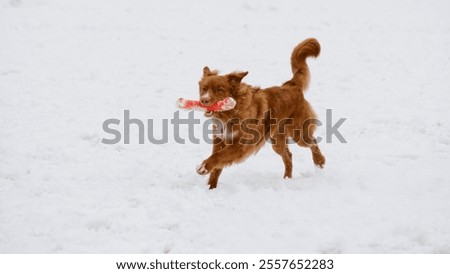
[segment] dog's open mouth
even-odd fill
[[[204,115],[207,117],[209,117],[213,115],[213,111],[209,110],[207,111],[205,111]]]

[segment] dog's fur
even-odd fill
[[[211,71],[207,66],[203,70],[203,76],[199,83],[200,87],[200,99],[204,105],[210,105],[227,97],[233,97],[237,103],[234,109],[222,112],[206,112],[205,116],[211,116],[220,121],[225,125],[222,129],[222,134],[214,135],[214,141],[212,155],[201,163],[197,168],[197,172],[202,175],[210,174],[208,185],[212,189],[217,187],[218,179],[224,167],[243,161],[252,154],[257,152],[268,139],[272,144],[273,150],[281,156],[285,166],[284,178],[292,178],[292,155],[288,148],[287,139],[292,138],[299,146],[311,148],[312,157],[315,164],[322,168],[325,163],[325,159],[321,152],[313,135],[316,125],[316,116],[310,105],[305,99],[303,93],[308,88],[310,75],[306,61],[306,57],[317,57],[320,52],[320,44],[315,38],[309,38],[297,45],[292,52],[291,61],[293,76],[290,80],[279,86],[262,89],[240,82],[249,72],[235,72],[219,76],[217,71]]]

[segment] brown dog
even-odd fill
[[[309,69],[306,63],[306,58],[311,56],[316,57],[320,54],[320,45],[316,39],[312,38],[305,40],[294,48],[291,58],[291,63],[293,75],[292,79],[279,86],[262,89],[240,82],[249,72],[235,72],[225,75],[218,75],[218,71],[211,71],[207,66],[203,70],[203,76],[199,83],[200,87],[200,100],[205,105],[210,105],[227,97],[233,97],[237,103],[234,109],[222,112],[206,112],[205,116],[214,117],[216,121],[221,121],[220,132],[214,136],[214,141],[212,155],[199,165],[197,172],[202,175],[210,174],[209,183],[210,189],[217,187],[218,179],[224,167],[243,161],[252,154],[257,152],[268,140],[272,145],[273,150],[281,156],[285,166],[284,178],[292,178],[292,155],[288,148],[288,137],[300,146],[310,148],[312,152],[312,157],[315,164],[322,168],[325,163],[325,158],[321,153],[313,134],[317,122],[315,114],[309,103],[304,99],[303,92],[307,89],[309,82]]]

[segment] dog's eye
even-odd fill
[[[218,92],[222,92],[225,90],[221,87],[219,86],[215,88],[215,91]]]

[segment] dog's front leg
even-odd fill
[[[226,145],[221,149],[212,153],[212,155],[201,163],[197,168],[197,173],[201,175],[205,175],[210,173],[215,169],[221,169],[234,163],[240,162],[246,158],[252,151],[249,147],[238,144],[230,144]]]
[[[218,154],[214,153],[210,156],[210,157],[202,162],[197,168],[197,173],[201,175],[206,175],[210,173],[214,169],[222,169],[223,165],[219,165],[218,157],[216,155]]]
[[[219,177],[222,171],[222,168],[215,168],[217,169],[213,169],[211,173],[208,181],[209,189],[213,189],[217,187]]]
[[[222,138],[215,136],[214,135],[212,151],[212,155],[213,155],[224,148],[226,146]],[[201,164],[197,166],[197,173],[201,175],[205,175],[212,171],[211,166],[208,166],[208,170],[206,167],[206,163],[205,165],[206,160]],[[218,175],[217,176],[217,180],[220,173],[220,171]],[[208,158],[208,159],[212,157],[212,156]],[[211,182],[211,178],[210,176],[210,180]]]

